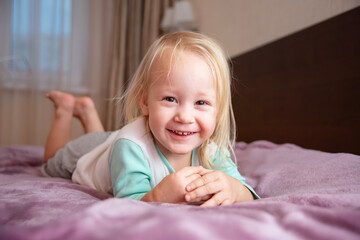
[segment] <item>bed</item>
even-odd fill
[[[360,66],[358,56],[359,44],[360,14],[358,8],[340,16],[233,59],[233,72],[241,81],[236,87],[234,105],[239,132],[235,150],[239,170],[262,199],[251,202],[234,204],[229,206],[202,208],[196,206],[159,203],[148,203],[127,199],[119,199],[64,179],[42,177],[40,173],[43,153],[43,147],[27,146],[0,146],[0,239],[182,239],[360,239],[360,150],[358,142],[359,130],[359,95],[353,92],[359,90],[359,71],[354,66]],[[266,75],[281,81],[280,72],[269,74],[272,70],[281,68],[287,79],[291,71],[283,70],[280,59],[277,66],[263,66],[261,74],[257,69],[255,74],[249,71],[267,54],[279,55],[279,47],[285,53],[288,40],[294,44],[300,40],[305,46],[304,39],[313,42],[319,35],[323,36],[327,29],[335,29],[343,31],[347,28],[349,33],[342,32],[342,36],[348,45],[341,49],[341,59],[345,55],[354,58],[344,60],[346,65],[346,79],[335,85],[344,83],[348,88],[340,88],[347,91],[333,100],[317,102],[312,109],[304,108],[304,112],[295,111],[282,103],[281,99],[272,100],[268,92],[284,97],[282,83],[265,80]],[[352,109],[336,107],[335,115],[340,115],[341,122],[333,121],[324,122],[322,117],[329,118],[326,108],[329,102],[334,104],[342,96],[346,96],[342,104],[358,107]],[[296,89],[295,97],[301,97],[301,91],[307,89],[310,83],[296,78],[286,85],[285,91]],[[322,104],[321,113],[314,119],[304,117],[318,110],[319,104]],[[294,65],[286,61],[286,65],[299,76],[300,69],[294,70]],[[328,96],[333,91],[322,91],[318,96]],[[271,91],[266,90],[265,83],[272,86]],[[325,47],[335,47],[328,44],[319,44]],[[296,62],[302,66],[297,54]],[[299,53],[310,54],[303,49]],[[295,101],[289,94],[290,103]],[[313,87],[320,86],[316,81]],[[305,66],[301,71],[308,71]],[[277,110],[270,107],[277,105]]]
[[[342,153],[336,154],[304,149],[292,144],[277,144],[267,141],[256,141],[249,144],[242,142],[237,143],[235,152],[239,160],[238,166],[250,185],[254,187],[262,199],[247,203],[240,203],[222,207],[201,208],[193,206],[159,203],[148,203],[127,199],[117,199],[97,191],[75,184],[68,180],[57,178],[43,178],[40,173],[43,151],[42,147],[23,146],[1,147],[0,152],[0,239],[176,239],[360,239],[360,156]]]

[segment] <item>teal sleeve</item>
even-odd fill
[[[224,159],[223,154],[219,151],[217,151],[217,152],[213,158],[212,161],[213,162],[215,167],[213,167],[214,170],[218,170],[223,172],[229,175],[234,178],[238,179],[242,184],[250,190],[255,200],[256,199],[260,199],[260,198],[253,188],[246,183],[246,179],[240,174],[235,163],[231,160],[230,154],[227,150],[227,153],[226,151],[227,159]]]
[[[151,185],[152,175],[148,163],[145,158],[142,149],[138,145],[131,141],[126,139],[120,139],[115,142],[112,150],[109,161],[113,191],[114,196],[120,198],[130,198],[138,200],[141,200],[144,195],[152,189]]]

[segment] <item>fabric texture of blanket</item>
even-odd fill
[[[360,239],[360,156],[342,153],[334,154],[304,149],[291,144],[278,145],[267,141],[257,141],[249,144],[241,142],[237,143],[235,151],[238,166],[241,173],[262,198],[253,202],[233,204],[229,206],[202,208],[193,206],[159,203],[148,203],[127,199],[116,199],[109,195],[75,184],[68,180],[57,178],[43,178],[40,173],[43,149],[39,147],[25,146],[0,147],[0,239],[175,239]]]

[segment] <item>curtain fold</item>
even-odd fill
[[[159,36],[160,30],[160,21],[165,8],[169,5],[170,0],[154,0],[150,1],[142,0],[118,0],[114,8],[114,16],[112,52],[111,73],[109,80],[107,95],[109,99],[123,96],[125,90],[132,76],[149,47],[155,39]],[[121,106],[115,101],[109,101],[106,109],[107,113],[106,116],[105,129],[109,130],[113,130],[117,129],[123,125],[125,119],[121,115]]]

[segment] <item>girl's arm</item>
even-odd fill
[[[120,198],[130,198],[140,200],[145,194],[151,190],[151,182],[152,174],[144,155],[142,149],[131,141],[126,139],[120,139],[115,142],[110,157],[109,163],[114,196]]]

